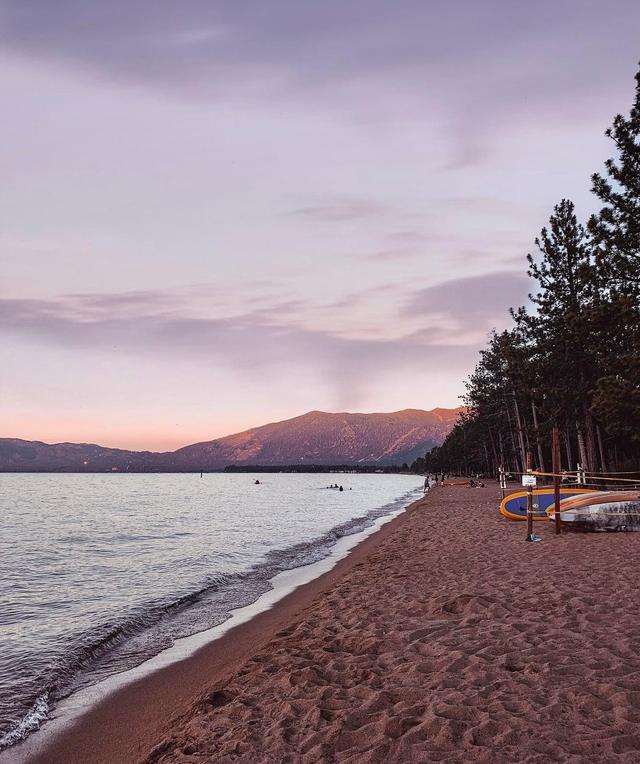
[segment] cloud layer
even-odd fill
[[[171,447],[315,408],[391,409],[455,404],[488,330],[506,325],[508,307],[526,300],[524,256],[558,198],[573,197],[582,215],[590,212],[589,176],[612,151],[602,133],[615,113],[629,107],[640,17],[636,0],[617,0],[614,9],[592,0],[543,0],[533,5],[496,0],[338,2],[166,0],[83,2],[76,0],[0,0],[0,95],[3,104],[2,185],[0,192],[0,330],[3,346],[0,404],[4,435],[94,440],[138,447]]]
[[[360,368],[370,374],[378,364],[404,364],[421,347],[441,357],[455,354],[466,336],[472,335],[472,348],[499,322],[505,322],[509,306],[526,298],[527,279],[514,272],[498,272],[482,276],[452,279],[422,290],[397,290],[392,301],[378,304],[379,315],[375,338],[365,329],[358,333],[357,309],[376,300],[379,289],[351,294],[348,299],[322,305],[294,301],[282,301],[222,317],[216,314],[216,291],[200,288],[199,300],[188,290],[145,291],[68,295],[49,300],[14,298],[0,299],[0,332],[30,341],[42,341],[66,347],[109,349],[138,355],[148,353],[170,361],[177,356],[201,358],[204,348],[208,357],[244,368],[258,368],[302,361],[316,366],[341,364],[354,382]],[[330,312],[333,320],[323,319],[325,329],[317,328],[318,315]],[[384,325],[391,326],[393,339],[385,336]],[[250,302],[250,294],[245,292],[244,299]],[[343,327],[356,327],[345,333]],[[227,304],[223,312],[231,311]]]
[[[337,410],[368,408],[380,394],[379,385],[403,377],[409,389],[439,368],[461,376],[473,362],[478,345],[496,320],[504,322],[510,298],[523,286],[520,276],[499,272],[490,278],[452,280],[425,290],[397,292],[392,302],[378,303],[387,313],[377,317],[378,336],[365,326],[358,337],[352,326],[358,326],[357,311],[379,297],[376,292],[351,295],[351,299],[319,307],[308,303],[282,302],[226,317],[216,316],[215,305],[207,309],[206,290],[200,290],[200,303],[179,291],[146,291],[117,294],[71,295],[48,300],[24,299],[0,299],[0,334],[6,342],[16,342],[37,357],[43,346],[63,356],[70,354],[91,366],[117,363],[124,366],[148,363],[167,380],[175,379],[176,369],[192,378],[208,379],[230,369],[243,383],[243,394],[252,397],[256,387],[268,382],[273,396],[284,401],[298,374],[313,381],[305,408],[313,408],[314,400]],[[94,379],[91,403],[95,407],[112,381],[107,376],[102,384]],[[332,314],[324,329],[316,326],[325,309]],[[149,389],[158,383],[158,377],[144,374]],[[201,405],[209,398],[208,390],[195,393]],[[139,390],[133,394],[137,406],[145,395]],[[392,338],[384,329],[385,324],[392,325]],[[87,371],[78,371],[78,385]],[[391,405],[394,394],[385,397]],[[452,394],[446,403],[456,403]],[[352,327],[346,334],[341,327]],[[416,401],[423,396],[416,390]],[[450,299],[457,293],[461,300]]]

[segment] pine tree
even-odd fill
[[[595,173],[592,177],[592,190],[605,206],[589,220],[589,229],[597,246],[597,254],[599,265],[611,280],[614,292],[637,297],[640,293],[640,70],[636,75],[636,90],[633,105],[628,117],[618,114],[605,134],[614,142],[618,155],[617,159],[611,158],[605,162],[606,176]]]
[[[554,209],[548,228],[543,228],[536,242],[540,253],[539,260],[528,254],[529,267],[528,274],[538,282],[538,291],[529,297],[538,310],[532,317],[523,312],[515,316],[535,348],[535,363],[543,378],[545,391],[544,410],[548,418],[556,425],[565,424],[575,428],[580,460],[591,468],[596,467],[595,427],[589,407],[591,390],[599,376],[599,370],[594,361],[593,307],[597,301],[598,287],[596,270],[593,266],[590,246],[583,226],[578,223],[573,202],[563,199]]]
[[[600,360],[605,371],[595,388],[591,409],[603,423],[607,432],[622,439],[623,451],[630,441],[639,440],[640,407],[640,70],[636,75],[636,89],[634,101],[628,117],[617,115],[606,133],[613,141],[617,150],[617,158],[605,162],[607,177],[594,173],[592,190],[605,205],[588,223],[596,247],[597,261],[603,287],[596,315],[598,330],[596,353],[606,356]]]
[[[545,439],[551,426],[562,427],[567,461],[572,469],[576,445],[579,459],[588,469],[640,467],[640,71],[630,117],[616,116],[608,134],[617,148],[617,158],[606,161],[606,177],[594,174],[592,189],[604,206],[590,219],[587,231],[578,223],[573,203],[565,198],[555,207],[548,225],[535,240],[540,254],[528,256],[528,275],[538,283],[534,294],[529,295],[533,310],[523,307],[511,311],[515,327],[500,334],[493,331],[475,369],[466,382],[465,412],[443,444],[425,457],[424,464],[440,471],[494,471],[498,464],[517,472],[523,469],[524,452],[537,446],[538,462],[543,465]]]

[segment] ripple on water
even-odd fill
[[[327,555],[340,536],[359,532],[378,516],[408,502],[420,482],[417,477],[392,475],[343,475],[340,480],[353,491],[317,491],[335,476],[278,474],[261,476],[260,491],[253,490],[253,475],[208,474],[204,480],[190,475],[0,475],[0,512],[5,525],[0,541],[0,623],[3,627],[0,650],[0,746],[10,745],[40,725],[57,699],[75,689],[132,666],[170,645],[175,638],[200,631],[225,620],[232,609],[254,601],[269,588],[268,579],[280,571],[313,562]]]

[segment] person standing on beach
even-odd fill
[[[424,486],[424,493],[428,492],[430,488],[430,479],[428,475],[425,477]]]

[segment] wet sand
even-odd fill
[[[511,523],[498,515],[499,490],[492,488],[437,487],[428,497],[365,541],[328,573],[295,591],[275,606],[192,656],[121,690],[96,707],[35,760],[48,763],[137,762],[413,762],[637,762],[640,758],[640,592],[637,585],[640,534],[554,535],[552,523],[535,524],[543,543],[525,544],[525,523]]]

